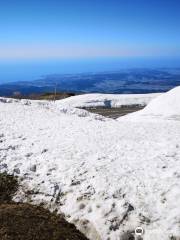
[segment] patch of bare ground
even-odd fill
[[[82,233],[78,231],[74,225],[67,222],[62,216],[55,213],[51,213],[49,210],[45,209],[41,206],[34,206],[29,204],[19,203],[12,202],[12,198],[18,188],[18,183],[17,179],[13,176],[4,173],[0,175],[0,239],[3,240],[88,240]]]

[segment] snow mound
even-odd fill
[[[160,93],[156,93],[154,94],[86,94],[70,97],[62,100],[58,100],[57,103],[63,104],[74,107],[82,107],[80,108],[87,107],[110,107],[117,108],[126,105],[138,105],[145,106],[154,98],[160,95]]]
[[[159,96],[151,101],[144,109],[134,113],[128,115],[122,118],[119,118],[119,120],[124,119],[137,119],[140,117],[141,120],[142,118],[143,117],[153,119],[167,119],[180,120],[180,86],[177,87]]]
[[[160,96],[153,100],[148,105],[142,112],[155,115],[163,115],[167,116],[180,115],[180,86],[179,86]]]

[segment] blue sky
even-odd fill
[[[180,0],[32,0],[30,1],[14,0],[1,1],[0,8],[0,60],[19,59],[53,59],[60,58],[64,59],[75,58],[110,57],[136,57],[143,56],[160,57],[165,56],[176,57],[180,57],[180,33],[179,29],[180,23]]]

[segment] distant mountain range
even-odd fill
[[[97,92],[106,93],[147,93],[164,92],[176,86],[180,85],[180,68],[172,69],[164,69],[134,69],[124,70],[117,72],[88,73],[82,74],[58,74],[48,75],[38,80],[34,81],[29,81],[13,82],[0,85],[0,96],[12,96],[18,94],[25,95],[46,93],[47,92],[53,92],[56,87],[56,91],[63,92],[86,93],[93,93]]]

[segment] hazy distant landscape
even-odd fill
[[[19,81],[1,84],[0,87],[0,96],[12,96],[18,92],[23,95],[38,94],[49,92],[53,92],[56,86],[57,91],[62,92],[85,93],[93,93],[97,92],[106,93],[114,93],[116,94],[121,93],[125,94],[130,93],[150,93],[163,92],[167,91],[176,86],[180,85],[180,68],[142,68],[140,69],[137,68],[133,69],[124,69],[120,71],[112,72],[99,72],[76,74],[53,74],[47,75],[36,80],[30,81]]]

